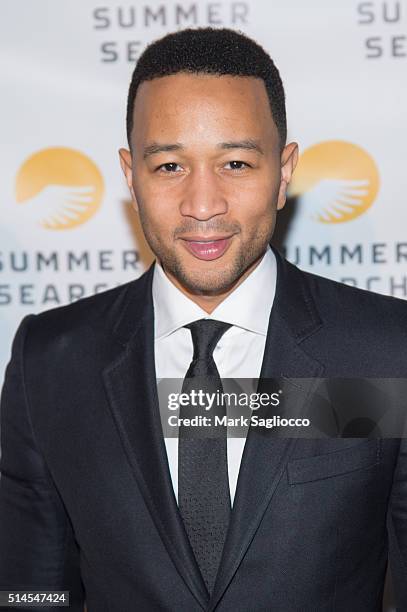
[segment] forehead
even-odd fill
[[[171,131],[195,134],[199,132],[203,135],[208,134],[216,128],[220,131],[225,130],[251,131],[247,136],[267,136],[268,132],[276,134],[276,130],[264,81],[254,77],[182,73],[161,77],[141,83],[138,89],[133,112],[134,126],[133,137],[141,138],[158,137],[157,131],[164,133]]]

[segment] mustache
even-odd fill
[[[214,219],[203,223],[192,220],[186,222],[182,225],[178,226],[174,229],[174,238],[178,238],[185,234],[196,234],[200,235],[215,234],[230,234],[239,233],[241,228],[240,224],[236,222],[226,222]]]

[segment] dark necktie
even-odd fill
[[[198,408],[190,405],[180,407],[180,418],[211,414],[212,418],[212,427],[188,427],[181,425],[179,429],[178,473],[178,500],[180,512],[196,559],[209,593],[213,590],[229,523],[231,508],[227,463],[227,446],[226,427],[213,429],[214,415],[226,416],[226,407],[222,406],[206,412],[202,407]],[[185,326],[191,330],[194,351],[193,358],[185,377],[182,388],[183,394],[201,390],[206,393],[222,392],[222,385],[219,373],[213,358],[213,351],[222,335],[231,325],[216,320],[202,319]]]

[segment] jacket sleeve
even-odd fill
[[[70,611],[82,612],[84,607],[84,596],[79,567],[79,554],[68,515],[37,445],[30,418],[29,399],[26,391],[24,377],[24,348],[27,332],[34,315],[30,315],[21,322],[14,339],[11,359],[7,367],[0,407],[1,447],[0,472],[0,590],[59,590],[70,591]],[[47,611],[51,608],[37,607],[31,609]]]
[[[390,501],[388,517],[389,551],[390,565],[398,612],[407,612],[407,439],[403,438],[400,444],[399,454],[394,477]]]

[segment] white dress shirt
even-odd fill
[[[167,378],[180,379],[181,385],[194,355],[191,331],[182,326],[202,318],[219,320],[233,325],[223,335],[215,348],[213,356],[221,378],[259,378],[263,357],[270,314],[274,299],[276,283],[276,260],[273,252],[269,246],[261,261],[245,280],[209,314],[177,288],[168,277],[159,263],[155,265],[152,288],[154,309],[155,363],[157,379]],[[242,455],[246,438],[227,437],[227,454],[230,495],[233,504]],[[175,495],[178,501],[178,437],[166,438],[165,441],[171,477]]]

